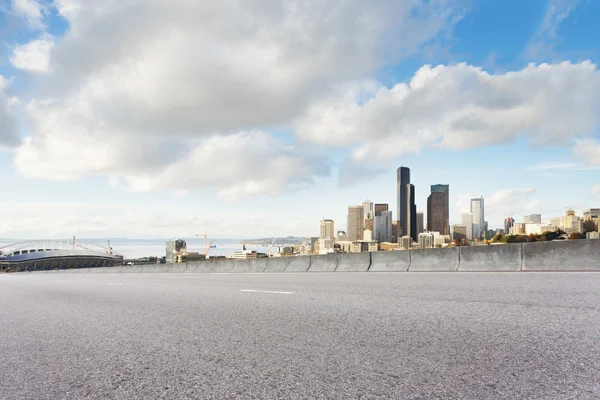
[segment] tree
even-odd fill
[[[570,240],[579,240],[584,238],[582,234],[577,232],[574,232],[570,234],[568,238]]]
[[[501,242],[503,238],[503,234],[502,233],[498,233],[492,238],[492,242],[494,243]]]

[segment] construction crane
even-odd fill
[[[204,237],[204,252],[205,258],[208,258],[207,243],[206,244],[207,239],[207,235],[206,232],[203,234],[195,234],[196,237]],[[212,241],[211,244],[212,246]]]

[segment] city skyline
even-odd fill
[[[324,216],[335,220],[337,229],[346,230],[347,204],[361,205],[365,199],[388,204],[394,221],[399,220],[397,193],[388,188],[397,178],[397,166],[410,165],[415,205],[426,212],[429,185],[441,182],[450,185],[449,225],[457,224],[470,209],[470,199],[483,195],[489,228],[501,228],[508,215],[521,222],[524,215],[561,216],[568,206],[580,212],[600,205],[600,92],[600,45],[595,41],[600,4],[594,1],[472,2],[452,1],[376,2],[346,1],[334,8],[314,1],[298,9],[283,1],[276,12],[261,2],[248,2],[233,14],[221,3],[207,0],[197,7],[185,2],[172,2],[166,14],[160,2],[108,2],[0,0],[1,39],[0,65],[0,238],[33,239],[80,237],[173,238],[204,232],[219,238],[315,235],[315,222]],[[212,9],[220,24],[197,24]]]

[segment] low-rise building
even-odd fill
[[[237,259],[257,259],[258,255],[256,251],[250,250],[241,250],[243,251],[234,252],[232,258]]]
[[[378,242],[374,241],[353,241],[351,245],[350,251],[351,253],[370,252],[376,252],[379,250],[378,246]]]
[[[589,239],[600,239],[600,232],[590,232],[586,233],[586,238]]]

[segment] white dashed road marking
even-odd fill
[[[260,290],[242,289],[241,292],[263,293],[278,294],[292,294],[295,292],[283,291],[276,291]]]

